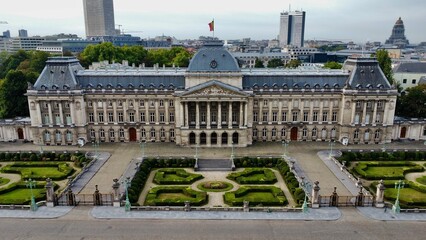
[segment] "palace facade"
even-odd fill
[[[245,147],[257,141],[347,141],[351,143],[382,143],[391,141],[397,91],[388,83],[375,58],[348,58],[343,70],[240,69],[236,60],[223,46],[221,42],[209,42],[195,54],[187,69],[152,67],[107,67],[88,70],[84,69],[75,58],[62,57],[49,59],[44,70],[34,85],[29,86],[27,93],[31,120],[31,129],[34,143],[50,145],[75,145],[80,137],[88,141],[113,142],[150,141],[161,142],[174,142],[180,146],[198,145],[210,147],[236,146]]]

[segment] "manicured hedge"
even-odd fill
[[[201,206],[207,204],[208,200],[208,195],[204,192],[195,191],[189,187],[181,186],[169,186],[165,187],[161,186],[157,187],[151,189],[148,193],[145,200],[145,205],[152,206],[185,206],[185,201],[189,201],[192,206]],[[160,199],[159,196],[164,193],[179,193],[185,195],[185,197],[180,197]]]
[[[410,151],[404,152],[406,151],[390,152],[379,152],[343,152],[341,157],[337,158],[340,162],[345,161],[347,163],[355,161],[426,161],[426,152],[414,151]]]
[[[147,179],[152,169],[156,168],[177,167],[184,167],[193,168],[195,164],[195,159],[162,159],[146,158],[140,165],[138,170],[131,181],[131,185],[128,190],[129,198],[130,202],[134,205],[137,205],[138,200],[142,190],[144,187]]]
[[[57,161],[66,162],[73,161],[76,167],[81,167],[83,162],[87,162],[91,159],[87,159],[84,154],[80,152],[76,153],[67,153],[45,152],[41,153],[35,152],[0,152],[0,161],[12,161],[16,162],[21,161],[29,161],[33,162],[40,161]]]
[[[28,204],[30,203],[30,195],[26,196],[24,198],[17,196],[12,199],[4,200],[1,196],[5,194],[11,193],[16,190],[21,189],[27,189],[26,184],[25,182],[21,181],[22,182],[14,183],[10,184],[8,187],[0,189],[0,204],[8,205],[11,204],[19,205]],[[44,191],[34,191],[35,193],[35,197],[36,201],[46,200],[45,199],[45,194],[44,185],[46,184],[43,184],[37,183],[34,189],[43,190],[44,190]],[[37,192],[43,192],[43,194],[37,194]]]
[[[247,168],[243,171],[229,174],[226,178],[232,180],[240,184],[273,184],[277,182],[277,179],[274,173],[274,172],[269,169],[265,168]]]
[[[408,195],[401,191],[399,200],[402,208],[425,208],[426,206],[426,198],[422,198],[421,200],[414,200],[414,196],[410,194]],[[426,186],[410,181],[404,181],[404,188],[402,189],[411,189],[418,192],[426,194]],[[390,194],[388,193],[390,192],[385,190],[385,198],[386,200],[394,202],[396,199],[396,189],[394,194]],[[388,189],[395,189],[395,183],[396,181],[387,180],[383,182],[387,190]],[[378,182],[373,182],[371,185],[371,191],[376,192]]]
[[[231,206],[243,206],[243,201],[248,200],[250,206],[255,206],[259,205],[268,206],[282,206],[288,203],[282,190],[276,187],[272,186],[241,186],[237,191],[229,192],[225,193],[224,198],[225,203]],[[247,195],[250,193],[259,193],[257,197],[249,198]],[[272,193],[273,198],[268,197]],[[265,196],[262,196],[262,193],[266,193]]]
[[[278,169],[284,180],[296,203],[299,205],[303,203],[305,195],[304,191],[300,188],[299,183],[292,172],[291,172],[289,167],[286,162],[279,158],[254,158],[245,157],[241,158],[236,158],[234,161],[236,168],[243,167],[274,167]]]
[[[53,180],[61,180],[65,179],[73,173],[75,170],[66,163],[56,162],[19,162],[11,165],[6,166],[1,169],[2,172],[7,173],[13,173],[22,175],[22,178],[26,179],[31,178],[35,180],[45,180],[46,178],[50,178]],[[31,168],[44,168],[42,167],[51,168],[57,168],[57,171],[62,173],[56,176],[49,175],[46,170],[46,175],[38,175],[31,171]]]
[[[196,181],[201,179],[204,177],[200,174],[196,174],[190,173],[186,171],[183,169],[161,169],[156,172],[156,173],[154,177],[153,182],[160,185],[182,185],[191,184]]]
[[[381,180],[379,179],[388,180],[393,180],[404,179],[405,174],[413,172],[423,172],[424,168],[421,166],[417,164],[410,162],[359,162],[353,169],[353,171],[356,175],[369,180]],[[369,167],[400,167],[404,170],[403,171],[402,175],[386,175],[385,173],[382,175],[374,175],[367,172],[366,172]]]

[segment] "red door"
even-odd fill
[[[134,128],[130,128],[129,131],[129,140],[132,141],[136,141],[137,139],[136,133],[136,129]]]
[[[293,127],[291,130],[291,140],[296,140],[297,142],[298,136],[298,129],[297,127]]]
[[[22,128],[18,128],[17,131],[18,135],[18,139],[24,139],[23,129]]]
[[[406,127],[402,127],[401,129],[400,138],[405,138],[406,136],[406,131],[407,131]]]

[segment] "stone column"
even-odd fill
[[[206,119],[207,123],[207,129],[211,129],[211,115],[210,108],[211,102],[207,102],[206,105],[207,103],[207,121]]]
[[[323,111],[324,101],[322,100],[320,100],[320,105],[319,114],[318,119],[319,117],[319,122],[323,122]],[[322,134],[321,137],[322,139]]]
[[[108,103],[106,100],[102,102],[103,106],[104,122],[104,123],[108,123],[109,120],[108,119],[107,106],[108,108]],[[108,136],[109,138],[109,133]]]
[[[352,109],[351,116],[351,123],[354,124],[355,124],[355,117],[356,105],[356,101],[353,101],[352,103],[352,107],[351,111]],[[342,112],[343,114],[343,111]]]
[[[139,109],[140,107],[140,103],[139,99],[134,99],[135,116],[135,122],[140,122],[140,113]],[[137,131],[138,134],[141,131]],[[139,139],[138,137],[137,139]]]
[[[113,183],[114,182],[112,186],[113,190],[113,206],[115,207],[119,207],[121,206],[120,199],[120,195],[119,190],[120,184],[118,179],[113,179]]]
[[[49,120],[49,125],[53,125],[54,121],[53,123],[53,115],[52,110],[51,103],[49,100],[48,104],[48,108]]]
[[[309,122],[311,122],[312,124],[313,120],[313,112],[314,108],[313,104],[314,106],[314,101],[310,101],[309,114]]]
[[[55,205],[56,197],[54,191],[54,187],[52,182],[50,178],[47,178],[46,181],[45,190],[46,188],[46,206],[49,207],[54,207]]]
[[[331,99],[329,101],[329,111],[328,118],[328,122],[332,122],[333,113],[333,109],[334,101],[335,100]]]
[[[94,119],[94,123],[98,123],[98,119],[97,106],[97,102],[98,101],[94,100],[93,99],[92,104]]]
[[[268,102],[268,124],[271,124],[272,122],[272,107],[273,101],[270,99]]]
[[[380,180],[378,186],[377,184],[376,197],[375,206],[378,208],[383,208],[385,206],[384,199],[384,192],[385,188],[383,180]]]
[[[372,120],[372,124],[376,124],[376,123],[377,115],[376,117],[377,113],[377,101],[375,101],[374,106]]]
[[[189,111],[188,102],[184,102],[185,108],[185,127],[189,127],[189,114],[188,109]]]
[[[245,113],[244,120],[244,126],[247,127],[248,127],[248,102],[244,102],[244,115]]]
[[[281,124],[283,122],[282,115],[282,103],[281,99],[277,100],[279,101],[278,106],[279,110],[278,108],[278,114],[277,118],[278,120],[278,124]]]
[[[59,125],[64,125],[63,108],[62,110],[62,101],[60,101],[59,104],[59,108],[60,120]]]
[[[316,181],[314,183],[314,187],[312,189],[312,199],[311,197],[312,204],[312,208],[318,208],[320,207],[319,190],[320,190],[319,183],[320,182]]]
[[[218,121],[217,127],[218,125],[218,129],[221,129],[222,116],[221,115],[221,102],[218,102],[218,110],[217,121],[218,119],[217,123]]]
[[[117,110],[117,103],[114,99],[113,104],[113,110],[114,124],[118,123]]]
[[[244,118],[243,105],[244,103],[243,102],[239,102],[240,106],[239,122],[239,126],[240,128],[243,127],[244,123]]]
[[[36,125],[42,125],[43,123],[43,121],[41,113],[40,101],[36,101],[36,107],[37,117],[36,119],[38,120],[38,124]]]
[[[361,124],[366,124],[365,119],[366,121],[365,117],[366,119],[366,110],[367,102],[365,101],[363,101],[363,108],[362,117]]]
[[[196,129],[199,129],[200,127],[200,112],[199,107],[199,103],[197,100],[196,105],[196,120],[195,118],[196,125]]]
[[[229,109],[228,112],[228,128],[231,129],[232,129],[232,110],[233,112],[232,106],[232,102],[228,102]]]
[[[70,110],[71,120],[71,124],[76,124],[75,115],[75,111],[74,102],[72,101],[70,101]]]
[[[258,102],[259,106],[258,104],[259,107],[258,120],[258,122],[263,122],[263,104],[264,104],[263,100],[261,101]]]
[[[155,124],[159,124],[159,104],[158,100],[155,100]]]
[[[179,116],[179,123],[177,124],[180,124],[175,126],[185,127],[184,126],[184,103],[180,102],[179,103],[177,106],[178,106],[175,110],[176,116]]]
[[[384,101],[383,105],[384,109],[383,117],[382,118],[382,122],[385,127],[388,123],[388,115],[387,117],[388,113],[388,107],[389,103],[388,105],[387,101]]]
[[[169,113],[169,101],[167,98],[165,101],[164,99],[165,113],[165,124],[169,124],[169,119],[170,121],[169,116],[170,118]],[[176,115],[175,118],[177,117]]]

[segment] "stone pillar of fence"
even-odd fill
[[[191,211],[191,206],[189,201],[185,201],[184,204],[185,202],[184,211],[188,212]]]
[[[119,190],[120,184],[118,179],[113,179],[113,183],[114,182],[112,186],[113,190],[113,206],[116,207],[121,207],[121,204]]]
[[[249,201],[243,201],[243,211],[245,212],[249,212],[250,211],[249,206]]]
[[[93,195],[94,203],[95,206],[101,206],[102,204],[102,198],[101,194],[100,194],[98,189],[98,185],[95,185],[95,191]]]
[[[383,208],[385,206],[384,199],[384,192],[385,188],[383,180],[380,180],[378,185],[377,186],[376,194],[375,205],[378,208]]]
[[[311,200],[312,204],[312,208],[318,208],[320,207],[319,196],[320,196],[319,193],[320,188],[319,185],[319,181],[315,181],[314,183],[314,187],[312,189],[312,198]]]
[[[66,193],[67,205],[70,206],[76,206],[75,195],[70,187],[69,189],[68,187],[67,195]]]
[[[46,188],[46,206],[49,207],[54,207],[55,205],[56,196],[54,192],[54,187],[51,179],[49,178],[47,178],[46,181],[45,190]]]

